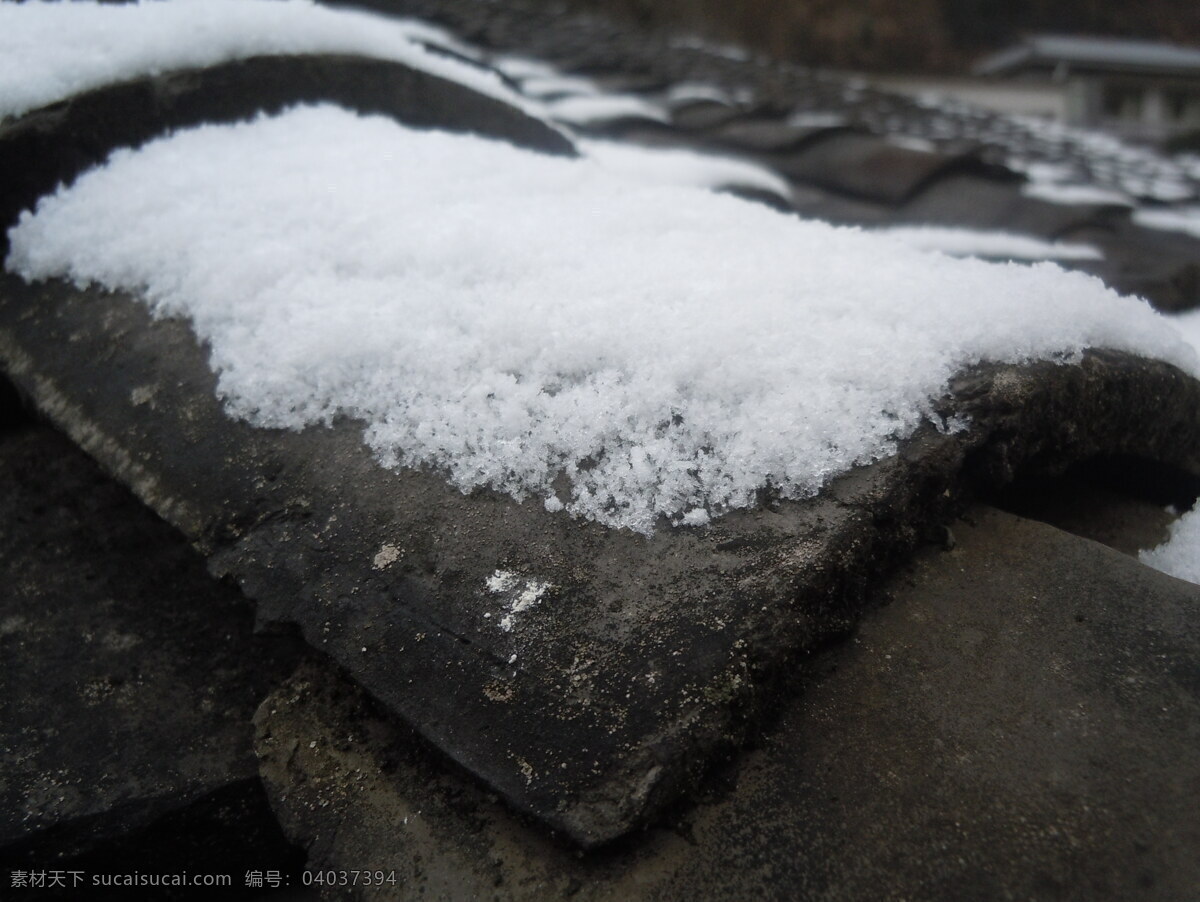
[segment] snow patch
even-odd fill
[[[437,44],[467,55],[473,52],[441,30],[422,22],[405,21],[353,10],[335,9],[305,0],[151,0],[127,3],[29,1],[24,3],[0,2],[0,120],[103,85],[167,71],[204,67],[259,55],[334,53],[354,54],[402,63],[524,108],[524,101],[508,88],[497,74],[426,49],[424,43]]]
[[[588,78],[553,73],[548,75],[527,77],[519,82],[523,94],[538,99],[571,96],[597,96],[601,94],[600,89]]]
[[[1169,575],[1195,583],[1200,584],[1200,508],[1186,513],[1171,525],[1168,541],[1152,550],[1140,552],[1139,558],[1142,562]]]
[[[1029,236],[999,231],[988,231],[940,227],[915,226],[911,227],[894,227],[876,230],[877,234],[885,235],[916,248],[940,252],[958,257],[968,256],[1027,261],[1048,260],[1103,260],[1103,253],[1094,246],[1082,243],[1048,242]]]
[[[377,570],[382,570],[394,563],[400,558],[401,553],[401,549],[392,544],[383,544],[373,559],[373,568]]]
[[[811,111],[805,111],[793,112],[787,119],[787,124],[799,128],[833,128],[847,125],[849,121],[845,114],[833,112]]]
[[[733,96],[726,90],[718,86],[703,82],[680,82],[670,86],[667,92],[667,100],[673,104],[681,104],[704,100],[712,101],[720,103],[731,104],[735,102]]]
[[[1200,238],[1200,206],[1194,206],[1185,208],[1169,209],[1144,208],[1135,212],[1133,218],[1137,224],[1150,228],[1162,230],[1180,232]]]
[[[786,498],[810,497],[837,474],[888,455],[931,416],[931,403],[957,371],[980,361],[1072,360],[1088,347],[1108,347],[1163,358],[1195,372],[1196,356],[1171,326],[1141,301],[1119,297],[1096,279],[1048,264],[1000,265],[927,254],[889,238],[812,222],[702,189],[644,184],[609,171],[596,159],[556,159],[474,136],[416,131],[380,117],[361,117],[323,105],[237,125],[197,127],[125,152],[42,201],[11,230],[8,269],[30,280],[57,276],[137,293],[160,316],[186,316],[207,346],[227,412],[257,425],[298,429],[344,414],[366,422],[365,439],[383,466],[434,466],[464,492],[484,485],[604,523],[648,533],[661,522],[699,523],[728,509],[754,506],[765,487]]]
[[[1138,558],[1144,563],[1169,575],[1195,583],[1200,584],[1200,506],[1186,513],[1170,525],[1168,540],[1154,549],[1141,551]],[[1200,353],[1200,310],[1169,316],[1169,321],[1176,327],[1186,342]]]
[[[539,603],[543,596],[551,587],[551,583],[523,577],[512,571],[498,569],[485,582],[486,588],[491,594],[505,596],[507,600],[506,612],[497,623],[504,632],[511,632],[515,624],[515,615],[526,612]]]
[[[923,138],[900,134],[890,134],[885,137],[886,142],[893,146],[913,151],[925,153],[935,153],[937,149],[936,145],[930,140]]]
[[[553,77],[558,74],[556,69],[542,61],[519,56],[498,56],[492,60],[493,65],[507,76],[517,81],[536,78]]]
[[[1200,354],[1200,310],[1193,310],[1178,314],[1169,316],[1168,320],[1179,332],[1184,340]]]
[[[1126,194],[1092,185],[1066,184],[1032,181],[1022,186],[1022,193],[1026,196],[1064,205],[1107,205],[1133,207],[1133,202]]]
[[[676,48],[700,51],[718,57],[738,62],[748,62],[760,58],[745,48],[737,45],[720,43],[697,36],[687,35],[670,38],[670,46]]]
[[[510,571],[500,570],[496,570],[493,575],[486,580],[485,584],[488,591],[494,594],[501,594],[507,592],[517,581],[517,574]]]
[[[603,169],[618,175],[652,184],[716,188],[737,186],[758,189],[774,194],[785,200],[790,199],[791,190],[787,181],[769,169],[737,159],[681,149],[661,149],[614,142],[576,140],[577,149],[598,163]]]
[[[548,115],[561,122],[572,125],[586,126],[628,118],[665,122],[669,122],[669,116],[662,107],[636,95],[602,94],[590,95],[580,94],[546,102],[545,107]]]

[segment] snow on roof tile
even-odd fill
[[[327,108],[298,111],[249,125],[199,129],[124,154],[41,204],[10,233],[9,269],[29,278],[62,277],[145,294],[160,314],[187,315],[208,343],[231,411],[263,426],[298,428],[345,413],[367,422],[366,437],[386,464],[435,465],[465,491],[487,485],[523,498],[530,493],[600,522],[650,532],[657,520],[748,506],[768,487],[790,498],[814,494],[833,474],[880,457],[914,429],[950,374],[978,362],[1074,357],[1086,347],[1112,347],[1193,365],[1149,310],[1088,280],[1052,269],[1003,269],[906,253],[892,244],[691,189],[659,188],[617,177],[589,160],[560,160],[469,137],[417,132]]]
[[[584,140],[581,160],[548,158],[477,138],[426,133],[329,109],[305,109],[247,124],[190,130],[125,153],[47,201],[14,232],[11,265],[31,276],[63,275],[132,291],[81,291],[58,279],[34,287],[0,275],[0,352],[9,370],[61,425],[211,554],[214,570],[234,575],[270,619],[292,622],[390,708],[516,804],[588,845],[620,835],[678,796],[763,698],[762,683],[857,610],[864,586],[850,578],[906,553],[925,524],[958,504],[968,457],[974,479],[1005,479],[1031,453],[1055,463],[1106,450],[1160,458],[1197,470],[1197,383],[1166,363],[1085,348],[1107,345],[1195,366],[1173,329],[1141,304],[1052,266],[997,266],[918,252],[894,240],[828,227],[687,187],[645,183],[652,156],[624,149],[641,171],[631,180]],[[439,1],[428,5],[488,20],[471,34],[578,54],[567,68],[643,85],[645,103],[669,101],[667,83],[690,79],[755,92],[757,61],[695,47],[641,46],[642,60],[624,68],[592,26],[567,18],[531,32],[518,8]],[[803,107],[755,96],[754,114],[770,118],[858,103],[857,125],[933,120],[911,105],[797,71],[783,76],[812,90]],[[1021,196],[1017,179],[965,175],[1020,210],[1061,207]],[[892,217],[915,186],[853,200],[862,216]],[[570,518],[569,512],[646,531],[661,514],[681,522],[648,538]],[[798,180],[788,187],[849,210],[845,184],[826,193]],[[689,159],[689,179],[709,184],[730,167]],[[385,462],[436,465],[388,472],[363,448],[363,433]],[[215,366],[228,410],[269,430],[227,418],[213,393]],[[873,136],[858,161],[880,149],[927,158]],[[779,187],[758,169],[738,169],[740,179]],[[189,318],[148,320],[143,303]],[[638,679],[647,660],[664,663],[653,682]],[[521,504],[484,486],[543,499]]]

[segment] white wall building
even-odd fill
[[[907,76],[886,76],[870,79],[878,86],[908,94],[938,94],[1001,112],[1040,115],[1072,125],[1109,130],[1131,140],[1159,142],[1177,134],[1200,129],[1200,49],[1148,41],[1070,36],[1038,35],[984,59],[974,68],[972,77],[946,78]]]

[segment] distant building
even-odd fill
[[[901,75],[870,77],[870,81],[884,88],[908,94],[931,94],[956,99],[1000,112],[1043,116],[1071,125],[1103,129],[1135,141],[1159,142],[1177,134],[1200,129],[1200,49],[1149,41],[1071,36],[1041,35],[1026,38],[1015,46],[987,57],[974,67],[972,77],[943,78]]]
[[[1158,141],[1177,133],[1200,128],[1200,49],[1147,41],[1104,38],[1043,35],[1030,37],[1013,47],[984,59],[974,68],[977,75],[1030,85],[1039,85],[1062,96],[1064,119],[1068,124],[1104,128],[1134,139]]]

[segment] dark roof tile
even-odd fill
[[[973,155],[955,157],[896,145],[881,137],[844,131],[826,130],[824,134],[794,153],[772,157],[773,167],[793,180],[808,182],[853,196],[892,205],[902,204],[928,184],[944,178],[949,173],[972,169],[979,163]]]
[[[909,223],[926,223],[1017,232],[1052,240],[1074,230],[1128,218],[1128,208],[1099,205],[1070,205],[1051,203],[1021,194],[1019,178],[1003,180],[968,172],[946,173],[924,186],[897,210],[897,219]]]
[[[808,145],[850,130],[847,126],[806,126],[789,124],[786,120],[753,117],[744,118],[729,122],[716,129],[708,138],[713,143],[738,152],[776,154],[788,154],[800,152]]]
[[[714,100],[703,99],[689,101],[674,106],[670,113],[672,123],[678,127],[687,131],[705,131],[721,127],[740,118],[742,114],[737,107]]]

